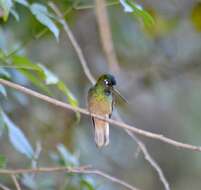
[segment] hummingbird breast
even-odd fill
[[[96,92],[93,88],[89,91],[88,96],[88,108],[91,113],[99,114],[100,115],[111,114],[112,110],[112,97],[111,92],[103,90],[100,94],[100,92]]]
[[[93,87],[93,88],[90,89],[88,95],[88,108],[91,113],[97,114],[102,116],[106,118],[109,118],[112,112],[112,97],[111,93],[107,92],[106,93],[104,89],[102,90],[100,89],[98,90]],[[93,117],[92,118],[94,129],[94,139],[97,146],[97,147],[101,147],[106,146],[109,144],[109,123]]]

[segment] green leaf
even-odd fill
[[[23,75],[31,82],[40,89],[44,91],[45,93],[50,94],[48,87],[43,83],[43,81],[45,78],[45,76],[42,69],[36,64],[32,63],[29,59],[23,56],[14,55],[11,57],[12,61],[11,64],[5,66],[16,69]],[[31,70],[36,72],[35,75],[29,71]]]
[[[7,160],[6,161],[6,157],[0,154],[0,168],[5,168]]]
[[[17,21],[21,20],[20,19],[18,14],[15,10],[15,9],[12,8],[10,11],[10,12],[14,17],[16,20]]]
[[[59,81],[57,84],[58,89],[63,92],[66,97],[67,97],[67,101],[73,106],[76,107],[78,106],[78,102],[77,100],[71,92],[62,81]],[[76,112],[76,122],[77,124],[80,120],[80,113],[78,112]]]
[[[11,78],[10,74],[3,68],[2,69],[0,65],[0,78],[4,78],[9,79]]]
[[[0,84],[0,94],[2,94],[5,98],[7,95],[7,94],[6,90],[4,86]]]
[[[14,1],[24,6],[28,7],[29,5],[28,1],[26,0],[16,0]]]
[[[26,173],[28,174],[24,174],[21,176],[21,180],[20,180],[24,186],[29,187],[27,188],[33,190],[34,189],[38,189],[38,179],[36,183],[35,175],[30,174]]]
[[[0,0],[0,8],[2,8],[3,12],[3,20],[6,21],[7,21],[10,11],[13,5],[13,4],[12,0]]]
[[[92,178],[86,177],[82,179],[81,178],[80,184],[82,189],[95,190],[96,188],[95,187],[95,183]]]
[[[4,64],[3,67],[15,68],[16,69],[21,73],[30,81],[35,85],[44,91],[48,94],[50,94],[49,88],[45,85],[56,85],[54,86],[63,93],[67,98],[67,102],[68,102],[73,106],[75,107],[78,106],[78,101],[64,83],[64,82],[60,80],[57,76],[46,67],[44,65],[37,63],[32,63],[27,57],[16,55],[14,55],[10,58],[12,59],[11,64]],[[80,119],[80,114],[78,113],[76,113],[77,121],[81,120]]]
[[[38,63],[33,63],[27,58],[23,56],[15,55],[13,57],[12,55],[13,64],[16,68],[26,70],[32,70],[37,72],[39,79],[40,79],[44,80],[47,85],[53,84],[57,84],[59,81],[58,77],[55,75],[43,65]]]
[[[58,42],[59,36],[59,30],[55,23],[53,22],[49,13],[47,7],[44,6],[44,5],[37,3],[33,3],[30,8],[32,13],[39,22],[45,26],[53,33],[57,40]]]
[[[0,112],[4,121],[4,122],[8,129],[8,133],[9,139],[11,143],[14,147],[16,150],[25,155],[32,160],[34,153],[33,149],[28,140],[24,134],[21,130],[21,129],[17,127],[3,111],[2,111]]]
[[[34,79],[34,76],[30,74],[27,74],[29,73],[24,71],[27,69],[29,69],[37,72],[39,79],[40,79],[44,80],[47,85],[56,85],[59,90],[64,93],[64,94],[67,98],[67,100],[70,104],[74,106],[78,106],[78,102],[77,100],[70,91],[67,87],[63,82],[64,81],[59,80],[59,78],[47,68],[44,65],[40,64],[35,64],[31,62],[28,58],[21,56],[15,55],[12,57],[13,61],[13,65],[16,66],[17,66],[17,68],[23,69],[23,71],[22,73],[26,75],[36,86],[39,82],[38,78]]]
[[[78,160],[73,154],[68,151],[66,147],[62,144],[58,144],[57,147],[57,149],[60,155],[61,159],[62,160],[63,160],[65,166],[70,166],[68,165],[73,166],[77,166],[79,165],[79,161]]]
[[[136,3],[132,0],[120,0],[120,2],[124,8],[124,11],[130,13],[134,14],[134,15],[143,20],[144,24],[148,26],[154,24],[154,18],[146,11],[138,4]]]
[[[34,70],[38,72],[43,79],[45,77],[43,71],[40,66],[36,65],[38,64],[33,63],[26,57],[25,56],[13,55],[12,58],[12,63],[9,65],[16,66],[16,68],[30,70]]]
[[[32,63],[29,59],[23,56],[15,55],[13,55],[12,58],[12,64],[9,66],[13,66],[13,68],[15,68],[37,87],[42,90],[48,94],[50,94],[48,87],[42,81],[46,79],[44,72],[38,64],[36,64]],[[36,72],[35,75],[29,71],[34,71]]]
[[[42,90],[49,95],[51,95],[51,94],[49,90],[48,86],[45,85],[41,79],[34,75],[30,72],[26,70],[22,69],[19,69],[20,73],[24,75],[29,81],[37,87]]]
[[[66,96],[69,103],[73,106],[78,106],[78,102],[76,98],[74,96],[62,81],[59,81],[57,85],[58,85],[59,90],[63,92]]]
[[[43,65],[41,64],[36,64],[41,68],[41,72],[42,70],[45,76],[45,83],[48,85],[57,84],[59,81],[58,77],[54,74],[48,69]]]

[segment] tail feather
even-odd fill
[[[109,143],[109,123],[106,122],[101,120],[95,119],[94,119],[95,135],[95,142],[98,148],[99,146],[100,148],[104,146],[107,146]]]
[[[109,124],[108,122],[105,126],[104,130],[106,131],[104,133],[105,137],[105,144],[103,145],[108,146],[109,144]]]

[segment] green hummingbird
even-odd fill
[[[102,116],[106,118],[110,118],[112,114],[114,103],[114,95],[116,94],[120,96],[120,97],[124,99],[114,87],[115,84],[116,86],[116,81],[114,77],[110,74],[102,74],[98,79],[95,85],[89,89],[88,94],[88,109],[90,113],[93,113]],[[92,117],[92,121],[94,128],[94,138],[96,145],[100,148],[109,144],[109,123],[96,118]]]

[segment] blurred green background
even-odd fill
[[[120,66],[120,72],[115,75],[118,88],[128,101],[128,105],[117,102],[116,108],[125,122],[142,129],[161,134],[176,140],[197,145],[201,145],[201,20],[201,2],[196,0],[144,0],[135,2],[144,7],[144,13],[148,13],[154,19],[154,23],[145,24],[142,16],[127,13],[118,1],[107,1],[107,8],[109,16],[114,46]],[[5,167],[12,168],[21,168],[41,166],[71,165],[75,166],[88,164],[117,177],[143,190],[159,190],[164,189],[155,171],[147,162],[140,152],[136,157],[137,145],[123,130],[111,126],[110,145],[106,148],[100,150],[96,148],[92,135],[90,118],[82,115],[80,119],[72,112],[55,107],[44,102],[11,89],[0,86],[0,104],[1,108],[0,131],[0,157],[7,162]],[[63,101],[86,108],[86,100],[87,92],[91,85],[84,73],[77,56],[69,40],[51,9],[45,1],[30,0],[28,6],[27,1],[18,0],[14,1],[0,1],[0,76]],[[56,4],[65,15],[66,20],[82,49],[90,70],[96,79],[100,74],[108,72],[108,65],[102,48],[95,14],[94,1],[90,0],[54,0]],[[161,167],[170,185],[172,190],[201,190],[201,153],[179,149],[148,138],[141,138],[146,145],[150,153]],[[119,190],[124,188],[98,176],[72,175],[65,175],[61,173],[49,173],[45,174],[19,176],[22,189],[54,189],[61,190],[110,189]],[[46,18],[36,16],[40,10],[36,7],[28,8],[36,3],[47,8],[47,13]],[[13,183],[9,177],[0,176],[0,183],[14,189]],[[36,149],[40,154],[36,161],[30,159]],[[41,24],[41,20],[47,20],[47,16],[54,25]],[[12,135],[11,131],[13,126],[21,130]],[[39,63],[43,65],[42,70],[33,66]],[[55,38],[59,29],[59,40]],[[20,136],[22,131],[26,137]],[[22,147],[27,143],[27,148]],[[10,6],[5,4],[11,2]],[[24,141],[18,140],[24,138]]]

